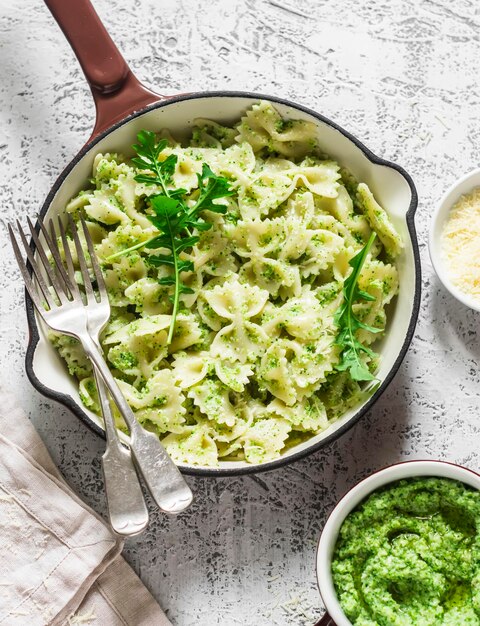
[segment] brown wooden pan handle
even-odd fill
[[[315,625],[316,626],[336,626],[335,622],[334,622],[327,612]]]
[[[89,0],[44,0],[47,6],[58,23],[70,44],[83,70],[91,89],[96,108],[96,122],[90,140],[131,113],[164,98],[143,86],[135,77],[106,30]]]

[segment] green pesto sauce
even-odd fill
[[[337,596],[346,615],[355,626],[480,626],[480,492],[454,480],[439,478],[416,478],[397,482],[373,493],[346,518],[340,530],[332,561],[332,574]]]

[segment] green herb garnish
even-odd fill
[[[361,358],[362,352],[372,358],[378,356],[371,349],[361,343],[356,336],[358,330],[363,329],[373,333],[379,333],[382,329],[375,328],[365,324],[356,317],[353,311],[353,305],[357,300],[374,301],[375,297],[358,287],[358,279],[368,254],[376,236],[373,231],[368,241],[359,253],[349,260],[349,265],[354,269],[344,282],[343,289],[344,301],[335,314],[334,320],[340,331],[334,342],[342,348],[340,362],[335,368],[340,371],[348,371],[354,381],[367,381],[375,379]]]
[[[168,266],[172,271],[171,275],[159,279],[160,284],[174,286],[174,292],[171,298],[173,305],[172,317],[167,340],[168,345],[172,341],[179,304],[179,299],[182,294],[194,292],[181,281],[181,273],[194,271],[194,266],[191,261],[180,258],[180,254],[195,245],[199,240],[199,235],[191,235],[194,230],[201,232],[211,229],[212,224],[201,218],[200,213],[205,210],[222,214],[226,214],[226,207],[212,201],[233,195],[234,191],[230,190],[230,183],[226,178],[216,175],[207,164],[203,162],[201,174],[197,174],[198,188],[190,194],[184,189],[170,189],[178,157],[172,154],[160,162],[159,157],[168,144],[167,139],[156,143],[154,132],[142,130],[137,136],[138,143],[133,146],[138,156],[131,160],[137,168],[146,172],[135,176],[135,181],[149,185],[157,185],[163,192],[149,197],[150,206],[155,214],[147,216],[160,232],[152,238],[109,256],[107,261],[143,247],[151,249],[165,249],[168,253],[149,256],[147,262],[154,266]],[[191,206],[187,206],[187,200],[191,201]]]

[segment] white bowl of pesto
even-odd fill
[[[324,626],[345,626],[387,624],[394,626],[469,626],[480,622],[480,475],[464,467],[442,461],[411,461],[397,464],[376,472],[359,483],[341,499],[330,515],[321,534],[317,550],[317,582],[327,613],[318,624]]]
[[[278,99],[223,93],[185,96],[162,102],[122,123],[87,146],[80,158],[67,168],[42,208],[43,219],[69,212],[84,212],[109,283],[114,315],[104,338],[104,352],[126,396],[142,422],[156,432],[183,472],[223,475],[270,469],[310,453],[343,432],[371,407],[395,375],[412,337],[419,307],[420,267],[413,219],[417,201],[413,182],[401,168],[377,158],[353,137],[316,113]],[[185,249],[182,260],[190,263],[182,278],[186,289],[179,298],[176,318],[172,328],[174,287],[165,253],[142,245],[158,235],[150,193],[165,194],[161,190],[134,180],[141,173],[132,164],[133,144],[141,130],[156,132],[155,142],[168,139],[160,159],[176,156],[169,192],[183,188],[183,205],[192,208],[211,179],[202,165],[207,164],[216,176],[228,179],[233,195],[220,194],[214,202],[226,209],[223,213],[205,211],[199,219],[211,223],[209,230],[188,230],[201,239]],[[28,312],[32,336],[27,357],[27,371],[34,385],[45,394],[64,403],[100,432],[102,428],[88,366],[70,340],[55,339],[62,360],[29,307]],[[353,306],[342,310],[349,279],[357,268],[359,281],[350,282]],[[352,323],[352,311],[356,318],[353,339],[345,332]]]
[[[453,184],[442,197],[431,219],[429,237],[429,251],[432,264],[440,280],[446,289],[459,301],[470,308],[480,312],[480,168],[468,173]]]

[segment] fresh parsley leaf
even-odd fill
[[[335,368],[340,371],[349,371],[353,380],[360,381],[376,380],[361,358],[362,353],[372,358],[377,356],[371,349],[361,343],[357,338],[356,333],[361,329],[374,333],[378,333],[382,330],[365,324],[354,315],[353,304],[358,300],[374,301],[375,297],[359,288],[358,281],[360,274],[376,235],[372,233],[368,241],[359,253],[352,258],[349,263],[353,270],[344,282],[343,289],[344,301],[337,311],[334,320],[340,330],[334,342],[341,347],[340,363]]]
[[[171,189],[173,175],[177,162],[177,155],[171,154],[162,159],[162,153],[169,143],[164,139],[157,143],[154,132],[143,130],[137,134],[138,143],[132,146],[138,155],[131,160],[141,172],[135,177],[135,181],[148,185],[155,185],[161,189],[161,193],[152,195],[148,200],[154,215],[146,216],[158,230],[159,234],[146,241],[135,245],[109,256],[108,261],[144,247],[168,252],[147,256],[147,262],[154,267],[167,266],[173,273],[158,280],[159,284],[173,287],[173,294],[170,298],[173,305],[172,316],[167,342],[171,344],[181,295],[194,292],[181,281],[181,273],[195,271],[191,261],[180,258],[180,254],[193,247],[199,240],[199,236],[191,233],[205,231],[211,228],[212,224],[204,220],[200,214],[206,210],[225,215],[227,208],[213,201],[234,195],[234,191],[230,189],[230,183],[226,178],[216,175],[207,164],[203,162],[201,174],[197,174],[198,188],[190,197],[185,189]],[[187,206],[187,199],[193,200],[193,206]]]

